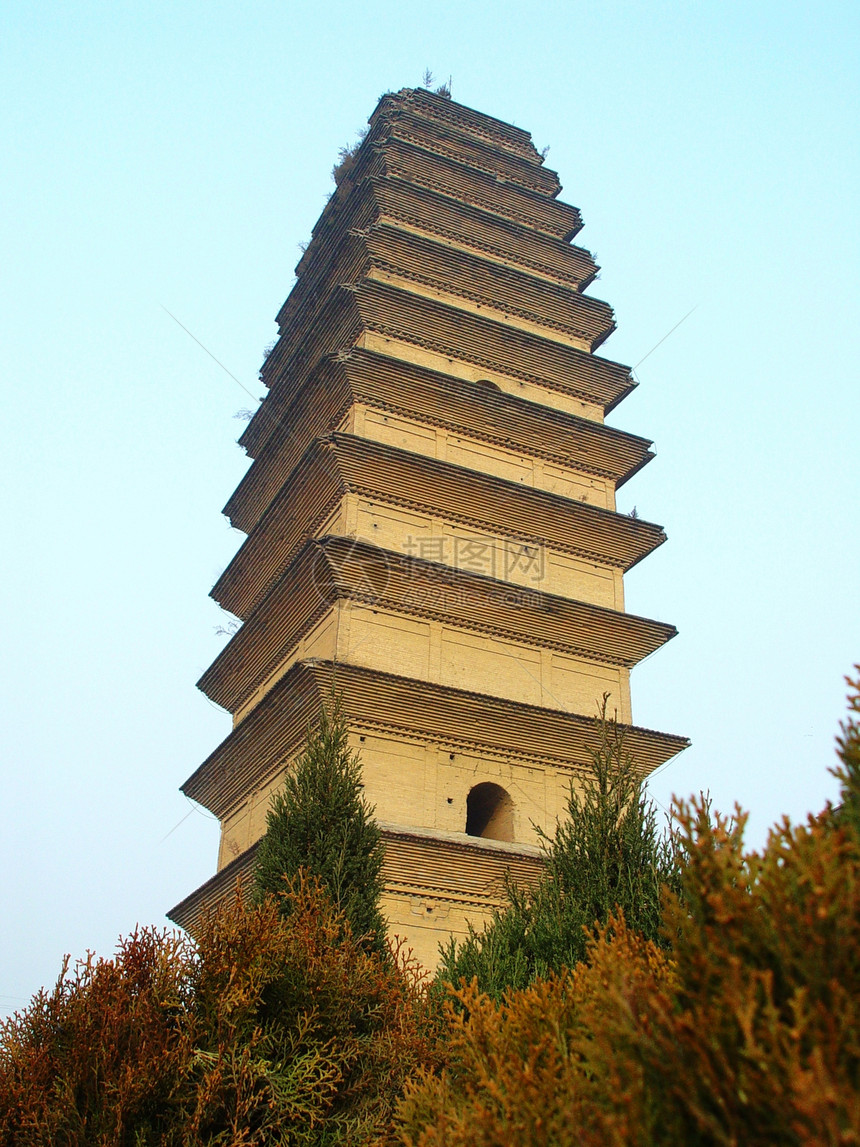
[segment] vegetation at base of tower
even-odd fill
[[[860,679],[853,682],[849,716],[838,742],[842,804],[800,825],[777,824],[761,852],[743,851],[744,813],[712,819],[705,800],[681,805],[677,812],[681,852],[680,889],[664,893],[662,947],[616,915],[589,938],[585,962],[494,999],[473,983],[461,985],[448,1005],[448,1063],[441,1073],[427,1069],[409,1086],[400,1110],[403,1142],[411,1147],[535,1147],[549,1143],[602,1147],[609,1145],[747,1145],[751,1146],[860,1143],[860,823]]]
[[[568,802],[568,817],[560,821],[553,839],[543,835],[546,870],[534,888],[507,887],[507,904],[480,933],[471,928],[467,939],[458,944],[452,939],[444,950],[437,979],[455,984],[475,978],[481,989],[498,999],[511,987],[524,988],[536,978],[574,966],[586,957],[590,929],[605,924],[620,908],[629,926],[653,942],[661,943],[661,896],[664,885],[680,891],[679,857],[672,837],[659,831],[655,809],[644,793],[643,781],[625,747],[623,729],[606,715],[608,697],[604,697],[598,721],[599,744],[592,754],[593,772],[583,779],[581,792],[571,786]]]
[[[494,997],[473,981],[450,990],[443,1014],[416,965],[393,948],[383,955],[360,942],[318,878],[302,871],[258,903],[229,902],[201,923],[196,944],[152,929],[138,929],[109,960],[85,959],[0,1028],[0,1147],[241,1147],[374,1144],[413,1147],[575,1147],[848,1144],[860,1142],[860,689],[860,665],[838,742],[840,803],[798,826],[777,824],[761,852],[744,852],[745,814],[713,818],[705,800],[679,805],[674,850],[678,881],[663,888],[659,934],[651,939],[618,910],[587,932],[584,959]],[[601,753],[620,753],[610,722]]]
[[[254,875],[255,894],[258,899],[283,891],[284,882],[293,880],[301,870],[318,877],[334,904],[350,924],[353,936],[365,947],[383,954],[386,950],[386,926],[379,907],[384,884],[382,874],[384,853],[379,829],[373,818],[373,812],[363,795],[359,755],[349,747],[347,727],[339,698],[333,694],[328,704],[321,708],[318,728],[309,729],[306,744],[273,799],[267,817],[267,829],[256,851]],[[288,896],[277,901],[283,911],[291,910],[293,902]]]
[[[0,1027],[0,1144],[68,1147],[197,1147],[221,1145],[350,1145],[392,1142],[394,1106],[406,1079],[437,1060],[437,1044],[420,970],[395,950],[386,959],[359,944],[317,880],[303,874],[284,886],[279,898],[290,902],[286,914],[275,896],[250,906],[238,898],[204,921],[195,947],[175,936],[143,928],[121,944],[114,960],[84,960],[70,975],[65,967],[54,991],[40,993],[27,1009]]]
[[[300,874],[278,895],[249,908],[238,902],[231,911],[219,914],[198,942],[199,973],[195,997],[210,1039],[198,1075],[193,1131],[207,1144],[228,1125],[229,1143],[356,1144],[381,1142],[389,1134],[395,1102],[407,1077],[434,1058],[434,1041],[419,967],[396,951],[385,957],[362,946],[317,879]]]

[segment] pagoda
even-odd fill
[[[615,491],[651,459],[650,441],[605,425],[604,418],[635,386],[630,369],[594,353],[615,328],[611,307],[585,293],[598,271],[590,253],[571,242],[583,224],[578,209],[557,200],[560,184],[524,131],[422,88],[383,96],[363,140],[336,171],[337,186],[296,269],[297,282],[278,316],[280,336],[261,369],[268,393],[240,440],[253,461],[224,511],[247,536],[211,595],[243,623],[198,683],[208,697],[233,715],[234,729],[182,787],[222,822],[217,874],[170,912],[172,920],[193,931],[202,911],[248,878],[270,799],[334,688],[339,694],[386,848],[384,914],[428,967],[436,963],[438,943],[480,925],[503,899],[504,880],[533,881],[541,866],[538,828],[551,834],[569,793],[590,770],[602,697],[626,728],[626,744],[643,776],[684,748],[687,740],[632,725],[629,670],[675,634],[673,627],[624,612],[623,574],[666,540],[662,527],[615,511]]]

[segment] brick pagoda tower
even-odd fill
[[[589,252],[570,243],[582,225],[578,210],[555,199],[561,186],[523,131],[423,89],[383,96],[362,143],[337,171],[337,187],[297,268],[297,283],[278,316],[280,337],[261,370],[268,394],[240,441],[254,461],[224,510],[247,537],[211,595],[244,623],[198,683],[207,696],[233,714],[234,730],[183,786],[184,793],[220,817],[222,832],[217,875],[172,910],[171,919],[192,930],[199,914],[248,873],[271,798],[335,682],[386,845],[384,912],[425,963],[434,965],[438,942],[480,923],[500,900],[505,871],[522,881],[533,878],[540,865],[536,825],[550,832],[564,808],[568,786],[588,770],[597,709],[605,692],[627,731],[627,746],[645,774],[685,747],[685,739],[630,726],[629,671],[674,634],[673,627],[624,613],[622,575],[666,539],[660,526],[615,513],[615,490],[651,459],[650,442],[604,425],[604,418],[634,387],[629,369],[594,353],[615,327],[610,306],[583,293],[598,272]]]

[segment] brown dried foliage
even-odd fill
[[[301,876],[285,892],[293,901],[287,921],[272,898],[253,908],[238,899],[204,922],[196,949],[172,935],[142,929],[121,944],[113,960],[86,960],[69,976],[65,967],[53,993],[40,993],[25,1012],[6,1022],[0,1033],[0,1143],[112,1147],[152,1145],[231,1145],[386,1142],[392,1135],[392,1112],[405,1080],[422,1063],[434,1063],[435,1043],[421,975],[413,961],[398,953],[366,953],[317,884]]]
[[[192,1051],[190,1035],[192,952],[180,938],[150,929],[140,929],[121,943],[113,960],[96,960],[90,955],[69,973],[67,959],[53,992],[40,991],[25,1012],[4,1022],[0,1031],[0,1144],[79,1144],[118,1145],[137,1142],[157,1142],[174,1120],[181,1101],[182,1080]],[[129,1128],[136,1128],[144,1138],[129,1138]]]

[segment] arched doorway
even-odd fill
[[[467,797],[466,833],[473,836],[509,842],[513,842],[513,801],[505,789],[493,782],[483,782],[472,788]]]

